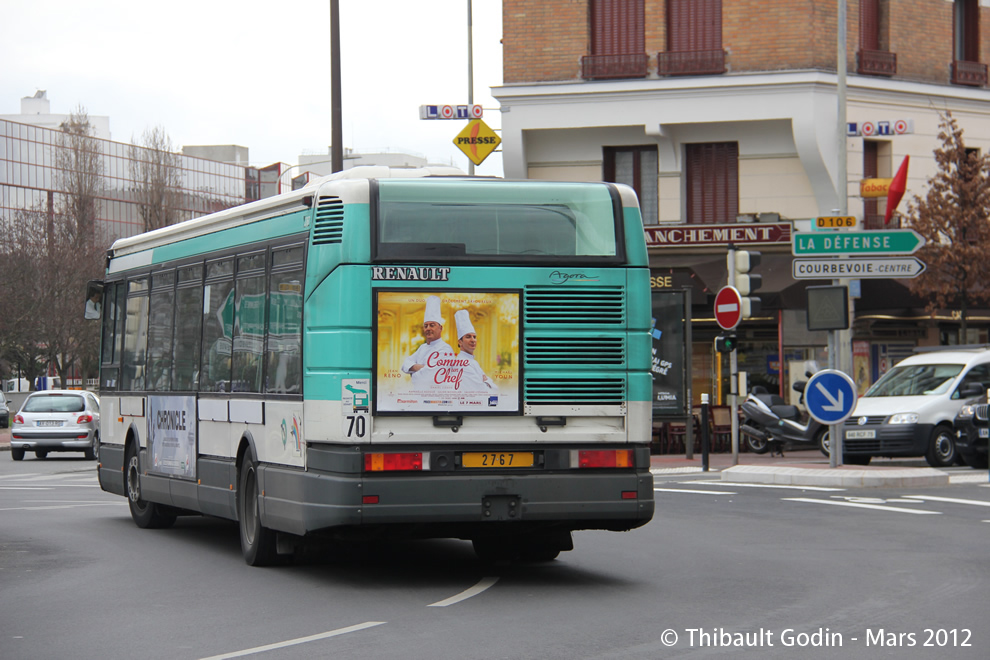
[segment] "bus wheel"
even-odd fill
[[[273,564],[277,558],[276,532],[262,526],[260,518],[258,501],[260,496],[257,477],[257,463],[249,451],[242,460],[238,476],[237,507],[242,553],[247,564],[254,566],[267,566]]]
[[[132,444],[128,446],[125,458],[126,474],[126,488],[130,512],[134,521],[139,528],[148,529],[161,529],[171,527],[177,518],[174,514],[163,513],[162,507],[154,503],[142,500],[140,485],[140,472],[139,457]]]

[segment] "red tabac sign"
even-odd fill
[[[791,244],[792,224],[780,223],[743,223],[719,225],[678,225],[666,227],[652,226],[644,229],[648,247],[679,247],[725,245],[729,243],[742,246],[747,245]]]

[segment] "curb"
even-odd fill
[[[948,474],[932,468],[882,469],[867,470],[861,469],[809,469],[805,468],[743,465],[723,469],[720,473],[722,481],[787,485],[854,488],[893,487],[906,488],[948,486],[951,482]]]

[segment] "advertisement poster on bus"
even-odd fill
[[[187,396],[148,396],[148,443],[151,455],[150,472],[165,475],[193,479],[196,475],[196,397]]]
[[[468,413],[518,413],[520,409],[519,312],[520,294],[516,292],[452,291],[377,291],[376,292],[377,334],[375,412]]]

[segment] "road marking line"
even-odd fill
[[[32,487],[24,486],[26,487],[6,486],[0,486],[0,490],[20,490],[41,491],[54,490],[54,487]]]
[[[894,512],[926,515],[938,515],[943,512],[921,510],[909,509],[872,504],[867,504],[845,501],[837,501],[808,498],[783,498],[784,501],[788,501],[812,503],[840,506],[871,509]]]
[[[382,625],[387,622],[377,621],[370,621],[364,623],[306,637],[298,638],[268,645],[251,648],[226,654],[211,656],[201,660],[224,660],[230,658],[234,658],[288,647],[329,638]]]
[[[0,512],[7,511],[27,511],[50,510],[67,509],[92,506],[120,506],[128,503],[126,502],[110,502],[95,504],[82,504],[70,505],[48,506],[18,507],[4,508],[0,508]]]
[[[19,474],[0,475],[0,480],[5,479],[15,479],[27,477],[39,476],[42,473],[17,473]]]
[[[689,467],[659,468],[651,468],[650,472],[655,475],[676,474],[696,473],[700,473],[703,471],[701,467]],[[716,472],[719,470],[714,470],[712,471]]]
[[[456,595],[429,605],[429,607],[446,607],[457,603],[479,594],[483,592],[495,584],[500,579],[497,577],[485,577],[474,586]]]
[[[699,494],[722,495],[736,495],[736,492],[723,491],[703,490],[680,489],[668,488],[655,488],[654,492],[667,492],[684,493]]]
[[[950,484],[957,484],[972,483],[985,484],[987,481],[987,476],[980,474],[963,474],[961,475],[950,475]]]
[[[797,485],[773,484],[734,482],[715,481],[694,481],[680,482],[687,484],[699,484],[716,483],[723,486],[736,487],[768,488],[789,489],[821,491],[841,491],[845,490],[844,488],[830,487],[805,486]]]
[[[915,495],[906,495],[902,497],[919,500],[964,504],[979,506],[990,507],[990,502],[937,496]]]

